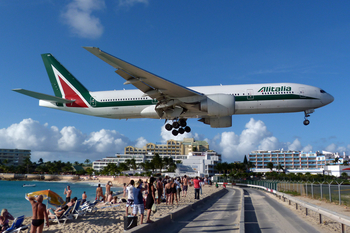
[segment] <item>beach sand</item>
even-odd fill
[[[86,216],[82,216],[77,219],[68,220],[65,225],[50,222],[50,228],[44,227],[44,232],[76,232],[74,233],[83,232],[89,233],[102,232],[124,232],[124,219],[126,203],[121,203],[118,205],[111,205],[111,206],[102,204],[98,206],[97,212],[91,213],[87,213]],[[174,205],[166,205],[165,202],[157,205],[157,211],[155,214],[151,213],[151,220],[155,221],[165,215],[171,211],[189,204],[192,204],[198,200],[194,200],[194,188],[190,186],[186,197],[181,197],[178,206],[174,200]],[[203,187],[203,194],[199,196],[201,200],[202,199],[222,189],[223,188],[215,188],[215,186],[207,186],[209,185]],[[24,222],[24,224],[31,224],[31,219],[29,216]],[[145,210],[144,215],[144,222],[146,222],[147,210]],[[129,215],[132,209],[129,208]],[[120,194],[119,197],[123,197]]]

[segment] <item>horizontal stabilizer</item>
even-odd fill
[[[59,103],[71,103],[76,101],[74,100],[70,100],[54,96],[49,95],[36,92],[23,89],[13,89],[13,91],[29,96],[37,99],[42,100]]]

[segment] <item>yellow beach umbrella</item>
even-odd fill
[[[35,197],[35,198],[41,195],[43,196],[44,200],[48,200],[48,203],[51,205],[58,207],[66,203],[65,202],[57,193],[56,193],[50,190],[41,190],[43,191],[38,191],[30,193],[27,193],[25,196],[26,199],[29,200],[29,197]]]

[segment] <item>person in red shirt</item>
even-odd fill
[[[193,178],[193,182],[195,191],[195,199],[199,199],[200,186],[199,182],[201,181],[197,178],[199,177],[197,175],[194,180]]]

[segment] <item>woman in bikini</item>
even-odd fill
[[[171,188],[172,181],[171,178],[165,186],[166,203],[167,206],[168,203],[171,204],[171,193],[172,195]]]

